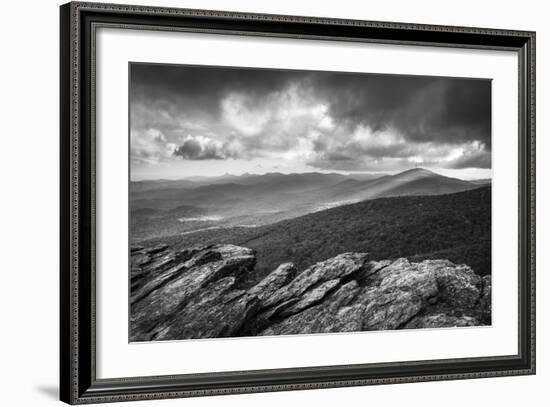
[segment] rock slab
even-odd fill
[[[235,245],[216,245],[188,248],[174,253],[166,244],[153,247],[132,246],[130,253],[131,258],[130,279],[130,341],[172,340],[243,336],[299,334],[448,327],[467,327],[491,324],[491,276],[480,277],[467,266],[453,263],[447,260],[430,260],[414,263],[404,258],[378,261],[369,258],[368,253],[343,253],[299,271],[292,263],[284,263],[251,287],[242,287],[245,277],[255,269],[256,257],[253,250]]]

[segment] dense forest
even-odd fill
[[[446,258],[456,263],[468,264],[479,275],[491,274],[491,186],[485,186],[469,191],[435,196],[412,196],[374,199],[325,210],[264,226],[249,228],[236,227],[207,230],[199,232],[150,240],[145,244],[169,243],[177,248],[181,248],[198,244],[229,243],[252,248],[257,252],[257,275],[249,276],[248,282],[253,283],[284,262],[294,262],[299,269],[344,252],[368,252],[372,259],[390,259],[405,257],[415,261],[426,259]]]

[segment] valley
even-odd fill
[[[292,174],[269,173],[262,175],[244,174],[240,176],[229,175],[218,177],[196,177],[180,180],[163,180],[130,182],[130,231],[132,243],[176,234],[215,228],[245,227],[250,225],[263,226],[332,208],[381,197],[438,195],[479,188],[483,181],[467,181],[446,177],[424,169],[412,169],[395,175],[379,174],[360,174],[314,173]]]

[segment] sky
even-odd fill
[[[489,178],[491,174],[491,81],[487,79],[474,79],[356,73],[155,64],[140,64],[130,65],[130,149],[131,179],[175,179],[198,175],[213,176],[226,174],[281,172],[377,172],[394,173],[416,167],[427,168],[443,174],[463,178]]]

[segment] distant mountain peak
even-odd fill
[[[424,168],[418,167],[417,168],[413,168],[399,173],[395,175],[409,174],[428,175],[441,175],[429,170]]]

